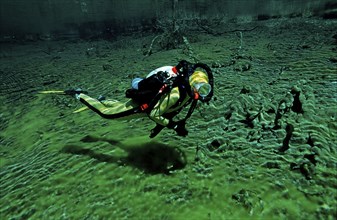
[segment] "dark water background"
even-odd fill
[[[80,35],[93,34],[90,32],[111,31],[115,34],[120,31],[127,32],[137,29],[150,28],[154,19],[171,19],[173,15],[177,19],[207,18],[222,17],[234,18],[237,16],[256,16],[260,15],[277,16],[305,14],[307,15],[320,14],[323,9],[331,7],[335,1],[323,0],[235,0],[231,1],[227,0],[145,0],[141,1],[135,0],[102,0],[98,1],[92,0],[31,0],[27,1],[19,0],[1,0],[0,5],[0,33],[1,37],[6,39],[15,37],[19,38],[26,34],[37,35],[43,36],[47,38],[55,35],[67,37],[76,37]]]

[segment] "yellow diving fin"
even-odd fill
[[[87,92],[79,89],[78,90],[74,90],[70,89],[71,90],[56,90],[42,91],[38,91],[38,94],[52,94],[69,95],[74,95],[78,93],[82,93],[87,94]],[[88,109],[90,109],[86,106],[83,107],[78,109],[72,112],[74,113],[78,113],[86,110]]]
[[[73,112],[73,113],[77,113],[90,109],[86,106],[83,107],[78,109],[74,111]]]
[[[41,91],[37,92],[40,94],[54,94],[69,95],[73,95],[81,93],[87,94],[89,92],[85,91],[81,90],[83,89],[70,89],[66,90],[57,90]]]
[[[38,91],[39,94],[59,94],[66,95],[65,91],[59,90],[50,90],[48,91]]]

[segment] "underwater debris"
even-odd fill
[[[267,14],[260,14],[258,15],[257,16],[257,20],[259,21],[263,21],[268,20],[272,18],[272,16]]]
[[[312,154],[305,154],[303,157],[303,158],[308,160],[309,161],[314,165],[316,166],[316,165],[318,161],[316,159],[316,155],[318,154],[314,153]]]
[[[222,152],[221,147],[226,141],[221,137],[217,137],[219,138],[216,138],[206,145],[207,150],[209,150],[211,152],[215,152],[217,153]]]
[[[148,50],[143,52],[143,54],[145,57],[150,56],[153,52],[153,45],[156,40],[159,36],[157,36],[153,38],[150,45]],[[146,45],[143,45],[143,48],[146,48]]]
[[[188,27],[185,26],[187,25],[178,24],[177,18],[178,12],[178,1],[172,1],[171,9],[172,11],[171,17],[168,19],[162,19],[156,18],[152,23],[153,27],[152,28],[155,32],[160,33],[160,34],[154,37],[151,42],[150,46],[148,50],[143,52],[144,58],[150,56],[153,52],[153,47],[155,42],[159,37],[158,43],[161,49],[164,50],[169,50],[178,48],[183,42],[183,29]]]
[[[285,114],[291,110],[296,113],[301,114],[305,113],[304,112],[301,100],[300,101],[301,90],[295,86],[291,89],[290,93],[292,96],[292,103],[290,103],[290,101],[288,97],[286,97],[279,102],[275,117],[274,121],[274,125],[273,129],[276,130],[281,128],[280,121],[280,120],[284,114]]]
[[[277,150],[282,153],[288,150],[289,148],[289,143],[294,131],[294,126],[290,124],[287,124],[286,129],[285,127],[286,133],[286,137],[284,138],[282,147],[281,147]]]
[[[220,31],[214,30],[217,28],[209,26],[217,26],[222,22],[221,19],[218,21],[207,19],[196,19],[195,21],[196,23],[200,29],[208,34],[215,36],[220,36],[224,34],[238,32],[249,32],[254,30],[260,26],[255,26],[251,28],[234,29],[230,30]]]
[[[310,133],[309,132],[309,136],[307,140],[307,144],[312,147],[314,147],[314,142],[312,138]]]
[[[188,37],[183,36],[183,41],[186,47],[186,50],[184,50],[187,56],[188,54],[189,58],[195,62],[198,62],[199,58],[197,58],[197,57],[193,51],[193,49],[190,44],[187,38]]]
[[[294,112],[303,114],[304,112],[303,107],[302,109],[302,104],[299,97],[300,97],[301,91],[297,87],[293,87],[295,88],[292,88],[291,93],[292,94],[294,99],[293,100],[293,104],[291,108]]]
[[[298,163],[291,163],[290,165],[290,169],[292,170],[296,170],[300,171],[300,173],[304,176],[306,180],[311,180],[314,173],[314,169],[315,165],[314,165],[307,160],[304,160]]]
[[[252,128],[254,128],[254,124],[253,121],[260,116],[262,111],[262,107],[261,106],[257,114],[253,115],[250,114],[247,110],[246,108],[246,118],[243,120],[239,120],[239,122],[244,123],[247,127]]]
[[[331,57],[330,56],[329,61],[332,63],[337,63],[337,58]]]
[[[233,113],[235,110],[233,107],[232,107],[228,108],[228,110],[224,113],[224,117],[227,121],[228,120],[232,117]]]
[[[210,145],[215,148],[215,149],[220,147],[222,143],[221,143],[219,139],[216,139],[212,141]]]
[[[248,87],[243,87],[240,92],[240,94],[245,94],[249,93],[251,89]]]
[[[270,169],[280,169],[281,167],[280,163],[276,161],[266,161],[266,162],[262,164],[262,168],[263,167]]]
[[[333,38],[337,40],[337,33],[333,35]]]

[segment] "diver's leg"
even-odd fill
[[[149,137],[152,138],[156,137],[161,131],[162,130],[166,127],[162,125],[161,125],[157,123],[156,122],[156,126],[151,130],[151,133]],[[180,108],[179,110],[172,112],[164,114],[163,117],[167,118],[171,120],[172,120],[172,118],[176,116],[181,110]]]
[[[161,130],[165,128],[166,127],[157,123],[155,127],[152,129],[151,128],[151,132],[149,136],[151,138],[157,137],[156,136],[161,132]]]
[[[117,101],[111,101],[105,100],[107,101],[102,102],[85,94],[81,93],[79,97],[80,101],[102,117],[110,119],[124,117],[138,112],[134,111],[138,108],[138,105],[129,101],[125,103]]]

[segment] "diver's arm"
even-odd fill
[[[156,123],[166,127],[169,124],[170,120],[162,116],[168,111],[168,110],[178,102],[180,96],[178,87],[176,87],[172,89],[171,92],[163,96],[159,101],[154,107],[150,113],[149,115],[150,119],[151,119],[156,122]]]

